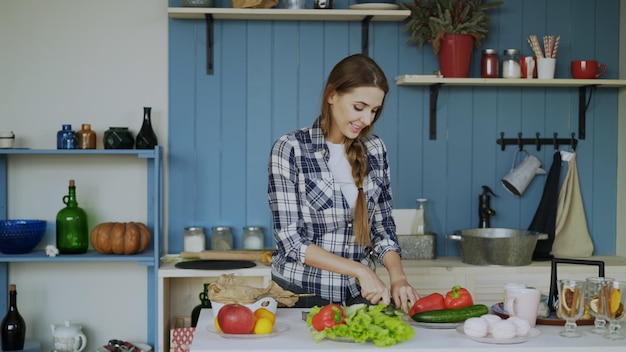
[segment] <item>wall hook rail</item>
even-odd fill
[[[561,145],[568,145],[575,151],[579,140],[575,138],[575,133],[571,133],[571,138],[558,138],[558,133],[554,133],[552,138],[540,138],[540,132],[536,133],[534,138],[524,138],[521,132],[518,133],[517,138],[504,138],[505,133],[500,131],[500,138],[495,142],[501,145],[501,150],[504,151],[507,145],[516,145],[521,151],[524,147],[524,145],[535,145],[537,150],[540,151],[542,145],[553,145],[555,150],[558,150]]]

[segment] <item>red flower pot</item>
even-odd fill
[[[469,76],[469,72],[473,48],[474,46],[474,37],[470,35],[460,34],[446,34],[441,42],[440,49],[438,55],[440,69],[443,76],[447,78],[466,78]]]

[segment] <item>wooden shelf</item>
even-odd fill
[[[396,76],[396,81],[397,85],[429,85],[438,84],[456,86],[520,86],[543,87],[585,87],[589,86],[608,87],[614,88],[617,87],[626,87],[626,80],[602,79],[515,79],[493,78],[489,79],[481,78],[442,78],[431,76],[409,75]]]
[[[586,133],[587,89],[599,87],[604,88],[617,88],[626,87],[626,80],[608,79],[515,79],[493,78],[489,79],[481,78],[450,78],[438,77],[434,75],[418,75],[405,74],[396,77],[396,84],[402,86],[429,86],[430,91],[429,114],[429,139],[436,140],[436,129],[437,103],[439,88],[444,85],[453,86],[494,87],[530,87],[561,88],[576,87],[579,89],[579,128],[578,139],[585,139]]]
[[[369,26],[370,21],[397,21],[402,21],[410,15],[410,10],[364,10],[336,9],[329,10],[321,9],[254,9],[232,8],[202,8],[173,7],[168,9],[169,18],[186,20],[193,19],[202,19],[206,20],[207,44],[207,58],[206,69],[208,75],[212,75],[214,70],[213,49],[213,20],[257,20],[290,21],[361,21],[361,49],[362,54],[368,54]]]
[[[360,21],[371,15],[371,21],[402,21],[410,15],[410,10],[366,10],[334,9],[330,10],[320,9],[254,9],[232,8],[196,8],[174,7],[167,10],[171,18],[184,19],[204,19],[206,14],[212,15],[214,19],[223,20],[292,20],[301,21],[305,20],[318,21]]]

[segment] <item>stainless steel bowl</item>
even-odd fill
[[[448,240],[458,241],[462,260],[464,263],[476,265],[487,265],[520,266],[529,265],[532,261],[532,256],[538,240],[543,240],[548,239],[548,235],[543,233],[533,231],[499,228],[478,228],[461,230],[445,235]]]

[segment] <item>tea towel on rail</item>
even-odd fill
[[[556,257],[574,258],[589,257],[592,255],[594,247],[591,239],[588,230],[580,188],[576,162],[576,153],[561,151],[562,156],[564,161],[569,161],[568,170],[562,187],[559,196],[555,234],[555,238],[552,249],[552,254]]]

